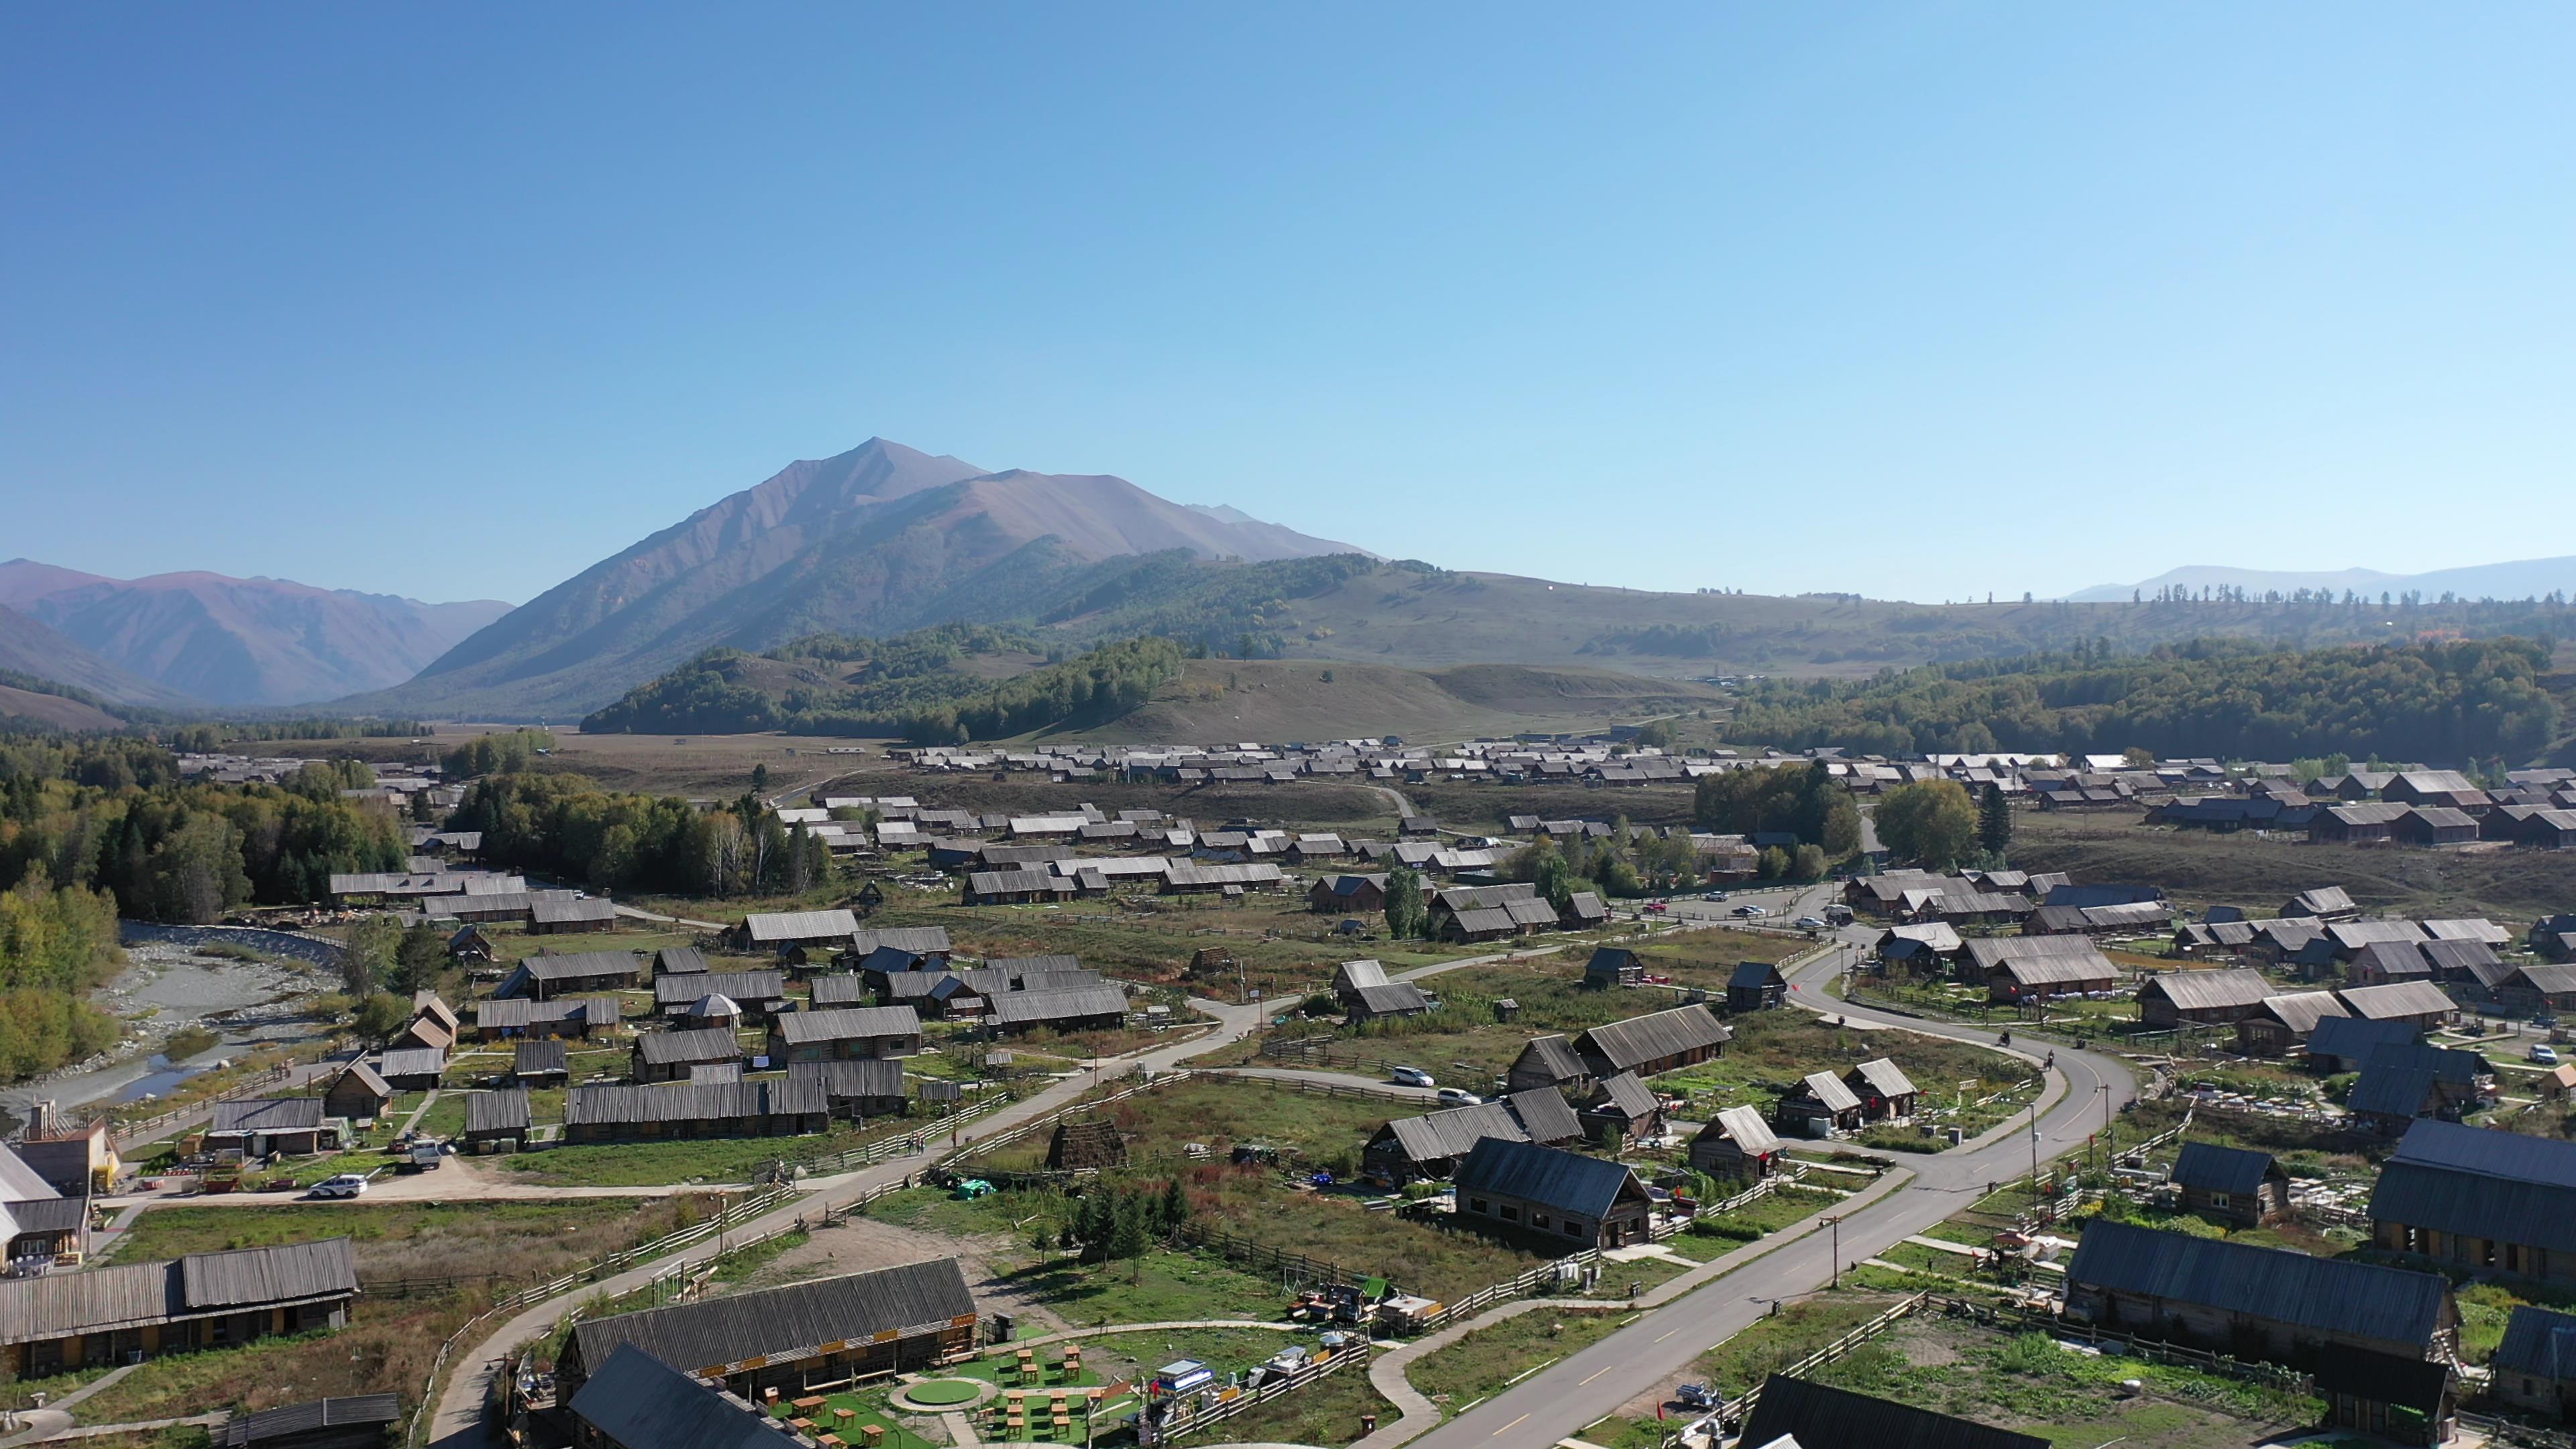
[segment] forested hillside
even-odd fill
[[[810,636],[759,656],[719,649],[637,689],[584,721],[584,732],[733,733],[767,730],[847,736],[888,735],[929,744],[998,737],[1135,708],[1179,669],[1184,650],[1170,639],[1150,638],[1107,644],[1061,662],[1043,663],[1036,638],[1004,629],[949,625],[883,640],[830,635]]]
[[[204,923],[248,902],[284,904],[324,900],[332,871],[400,870],[407,854],[400,824],[384,806],[345,801],[341,789],[373,782],[365,766],[349,762],[312,766],[288,786],[231,787],[182,782],[173,755],[156,743],[129,737],[61,738],[0,736],[0,879],[16,883],[0,900],[0,1080],[24,1077],[90,1055],[116,1040],[116,1022],[84,999],[119,964],[117,917]]]
[[[2552,644],[2507,638],[2305,650],[2268,649],[2235,640],[2199,640],[2125,657],[2098,645],[2013,659],[1957,662],[1887,673],[1863,682],[1765,681],[1749,689],[1728,732],[1732,738],[1794,749],[1827,745],[1889,754],[1987,750],[2102,753],[2142,747],[2162,755],[2283,760],[2326,755],[2449,763],[2524,759],[2547,747],[2559,730],[2560,706],[2542,684]]]

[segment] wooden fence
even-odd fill
[[[1158,1441],[1176,1440],[1273,1399],[1299,1390],[1351,1363],[1365,1364],[1372,1355],[1366,1338],[1359,1338],[1354,1346],[1333,1353],[1319,1362],[1313,1361],[1248,1391],[1233,1394],[1200,1411],[1191,1414],[1176,1423],[1169,1419],[1156,1430]]]
[[[593,1259],[561,1275],[495,1299],[495,1310],[514,1309],[540,1302],[587,1282],[593,1282],[730,1230],[734,1226],[797,1199],[799,1192],[790,1186],[778,1185],[724,1204],[714,1216],[650,1241]]]
[[[1003,1092],[989,1090],[971,1103],[956,1107],[922,1123],[920,1129],[908,1134],[891,1136],[863,1146],[795,1163],[800,1168],[817,1175],[843,1172],[923,1150],[938,1150],[934,1138],[1001,1109],[1015,1099]]]
[[[119,1123],[111,1129],[111,1137],[116,1145],[123,1146],[160,1127],[191,1115],[210,1111],[215,1104],[254,1094],[291,1077],[293,1068],[282,1064],[246,1078],[221,1092],[147,1118]]]

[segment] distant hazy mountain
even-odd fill
[[[179,693],[121,670],[37,619],[0,604],[0,669],[78,688],[119,703],[177,706],[188,702]]]
[[[0,564],[0,604],[40,622],[111,666],[208,703],[245,706],[286,705],[326,700],[397,683],[510,609],[498,601],[432,604],[392,596],[325,590],[287,581],[190,572],[121,581],[21,559]],[[64,679],[118,698],[116,690]]]
[[[1163,554],[1262,562],[1360,551],[1221,508],[1175,505],[1117,477],[988,470],[873,438],[836,458],[799,462],[584,571],[457,645],[407,685],[354,703],[393,711],[581,715],[713,645],[765,648],[814,631],[890,633],[938,622],[1035,616],[1104,559]]]
[[[2470,566],[2402,576],[2358,568],[2324,573],[2189,565],[2134,585],[2099,585],[2068,596],[2075,602],[2127,602],[2134,594],[2151,597],[2168,586],[2190,589],[2236,587],[2258,594],[2274,590],[2288,593],[2303,588],[2372,595],[2414,592],[2435,600],[2447,591],[2464,600],[2540,598],[2561,590],[2576,596],[2576,556]]]

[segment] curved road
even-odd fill
[[[1693,1293],[1648,1312],[1633,1324],[1418,1438],[1418,1444],[1442,1449],[1546,1449],[1680,1373],[1703,1351],[1757,1321],[1778,1300],[1822,1288],[1834,1274],[1835,1234],[1821,1230],[1800,1238]],[[2034,1149],[2027,1131],[1997,1135],[1984,1147],[1910,1159],[1915,1181],[1849,1214],[1840,1225],[1840,1257],[1854,1264],[1944,1220],[1988,1190],[2030,1172]],[[2037,1154],[2041,1161],[2082,1150],[2106,1118],[2136,1098],[2135,1080],[2126,1065],[2101,1054],[2058,1048],[2050,1104],[2040,1114]],[[1792,974],[1792,1003],[1877,1026],[1895,1026],[1992,1046],[1996,1034],[1970,1026],[1913,1019],[1848,1006],[1826,995],[1825,988],[1875,931],[1857,926],[1843,931],[1836,950]],[[1388,1442],[1383,1431],[1362,1446],[1380,1449]]]

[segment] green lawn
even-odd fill
[[[1365,1366],[1356,1363],[1222,1422],[1202,1438],[1207,1443],[1286,1443],[1337,1449],[1364,1436],[1362,1415],[1375,1414],[1380,1425],[1391,1424],[1397,1416],[1391,1405],[1371,1386]]]
[[[362,1279],[473,1275],[533,1280],[701,1220],[715,1209],[712,1196],[685,1195],[667,1198],[589,1198],[573,1201],[379,1202],[293,1204],[259,1208],[171,1207],[147,1210],[115,1245],[114,1261],[127,1263],[161,1260],[189,1254],[349,1236]]]
[[[1406,1370],[1407,1382],[1443,1409],[1445,1418],[1501,1391],[1518,1378],[1591,1345],[1616,1330],[1624,1314],[1618,1311],[1578,1312],[1536,1308],[1501,1321],[1415,1360]]]
[[[841,1126],[830,1132],[788,1137],[718,1138],[551,1146],[500,1158],[501,1167],[529,1182],[565,1186],[638,1186],[696,1182],[726,1184],[747,1182],[759,1168],[776,1161],[801,1162],[844,1151],[908,1130],[921,1131],[924,1125],[907,1119],[893,1119],[862,1131]]]

